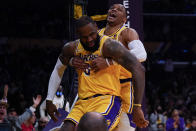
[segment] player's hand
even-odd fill
[[[60,116],[58,115],[60,115],[58,111],[57,110],[56,106],[53,104],[51,100],[46,100],[46,110],[49,115],[53,121],[57,122],[58,120],[56,116],[55,115],[56,112],[56,115]]]
[[[90,66],[93,71],[96,72],[97,72],[108,67],[107,63],[106,62],[105,58],[101,57],[96,57],[98,58],[95,58],[92,62]]]
[[[88,68],[88,64],[84,62],[81,58],[76,56],[77,57],[72,57],[72,59],[71,66],[77,69],[83,69],[81,70],[86,69]]]
[[[142,128],[146,128],[148,126],[149,122],[150,121],[145,120],[143,112],[141,108],[141,107],[134,106],[133,111],[133,122],[135,123],[137,127]]]

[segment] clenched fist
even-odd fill
[[[46,100],[46,110],[50,116],[53,121],[57,122],[58,120],[56,116],[55,115],[56,112],[56,115],[60,115],[58,111],[57,110],[56,106],[53,104],[51,100]]]
[[[142,128],[146,128],[148,126],[149,122],[150,121],[145,120],[143,112],[141,108],[141,107],[134,106],[133,111],[133,122],[135,123],[137,127]]]

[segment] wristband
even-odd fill
[[[139,104],[133,104],[133,106],[141,107],[143,105]]]

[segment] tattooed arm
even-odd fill
[[[141,104],[144,92],[145,84],[145,72],[143,67],[141,64],[134,55],[130,53],[127,49],[118,42],[114,40],[110,39],[108,39],[104,44],[102,51],[104,57],[108,57],[111,58],[117,62],[129,71],[132,72],[133,79],[134,95],[134,104]],[[145,120],[143,112],[141,108],[141,106],[134,106],[133,109],[133,123],[134,121],[136,125],[141,128],[147,127],[149,123],[147,120]]]
[[[139,62],[135,56],[130,53],[129,52],[128,50],[117,41],[110,39],[108,39],[104,44],[102,52],[104,57],[108,57],[111,58],[121,65],[129,71],[132,72],[133,77],[134,91],[134,100],[136,104],[141,104],[144,92],[145,84],[145,72],[143,67],[140,62]]]

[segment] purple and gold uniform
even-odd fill
[[[124,112],[128,113],[132,113],[133,103],[133,98],[134,100],[133,94],[132,77],[132,76],[131,72],[127,71],[124,67],[121,66],[120,72],[120,76],[121,90],[121,95],[122,103],[123,107],[122,107]],[[120,33],[124,30],[128,28],[125,26],[123,26],[120,28],[114,33],[110,35],[107,36],[115,40],[119,41],[119,37]],[[102,28],[99,32],[100,35],[104,35],[105,28]]]
[[[91,70],[90,65],[92,61],[93,60],[97,57],[102,55],[102,48],[106,39],[108,39],[108,37],[103,35],[104,36],[100,36],[99,49],[93,53],[85,50],[79,40],[76,41],[77,44],[75,52],[75,56],[78,56],[82,58],[85,62],[89,64],[89,68],[85,70],[77,70],[78,76],[78,93],[79,99],[70,113],[65,120],[70,120],[77,124],[84,113],[89,112],[98,112],[102,114],[107,120],[109,126],[108,127],[109,131],[114,129],[117,125],[119,121],[121,112],[121,108],[120,89],[120,84],[119,80],[120,74],[120,67],[118,64],[110,66],[96,73]]]

